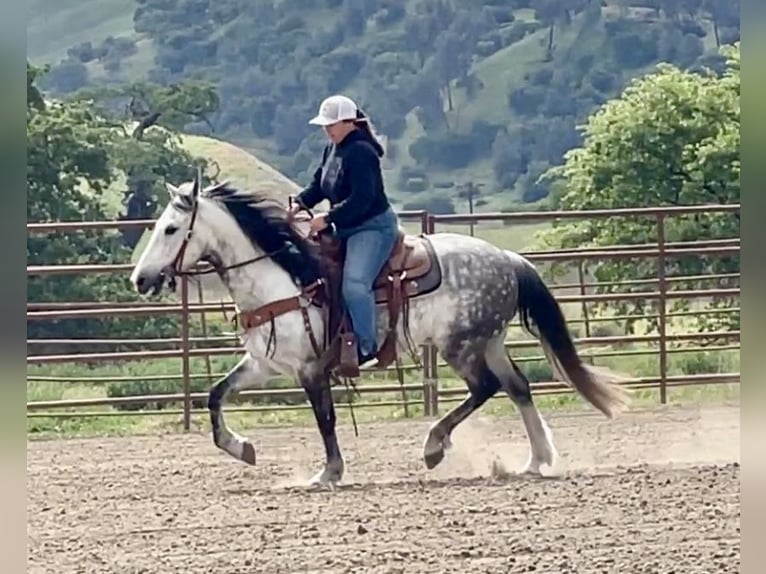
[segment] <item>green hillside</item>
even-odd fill
[[[133,35],[133,15],[136,5],[135,0],[30,0],[27,36],[27,49],[30,60],[35,63],[56,62],[66,57],[68,48],[84,42],[100,43],[110,36]]]
[[[287,196],[299,190],[297,184],[270,166],[246,151],[230,143],[203,136],[184,134],[182,138],[182,147],[195,157],[201,157],[217,165],[220,169],[221,178],[227,179],[233,184],[263,194],[279,198],[286,202]],[[115,218],[124,208],[122,196],[125,183],[124,178],[118,178],[105,193],[106,212]],[[134,260],[143,247],[149,233],[148,230],[134,251]]]
[[[468,182],[482,185],[479,209],[504,209],[545,199],[550,190],[537,182],[537,176],[550,166],[560,163],[564,152],[580,143],[576,126],[605,101],[615,95],[631,80],[665,60],[686,68],[722,65],[716,45],[739,39],[739,8],[724,0],[679,3],[674,0],[363,0],[106,0],[100,1],[34,0],[27,44],[32,61],[57,63],[45,88],[65,93],[93,83],[117,83],[143,79],[166,83],[202,78],[213,80],[221,95],[221,106],[214,118],[215,136],[247,149],[301,184],[307,180],[323,141],[322,134],[306,124],[321,97],[338,90],[350,94],[371,113],[391,152],[385,169],[388,186],[401,207],[425,207],[437,211],[465,210],[457,191]]]

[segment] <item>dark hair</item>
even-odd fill
[[[364,134],[369,142],[376,150],[380,156],[384,156],[385,152],[384,148],[369,118],[361,109],[357,108],[357,114],[356,112],[357,119],[353,121],[354,125]]]

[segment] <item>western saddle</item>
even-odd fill
[[[398,237],[389,257],[373,283],[373,292],[377,305],[387,305],[388,315],[388,326],[386,336],[376,355],[379,367],[385,368],[397,359],[397,329],[401,318],[403,322],[403,330],[411,351],[415,353],[409,333],[408,316],[410,299],[434,291],[442,282],[441,268],[427,235],[412,235],[399,228]],[[346,312],[341,293],[342,272],[345,255],[342,242],[331,236],[322,233],[317,240],[320,252],[328,300],[324,306],[325,311],[326,333],[330,336],[325,341],[326,347],[332,349],[330,360],[341,376],[354,377],[359,376],[357,344],[351,327],[350,318]],[[333,345],[339,345],[338,350],[333,349]]]
[[[323,233],[310,238],[319,252],[322,277],[317,283],[304,288],[301,295],[273,302],[258,309],[238,313],[238,321],[243,328],[250,328],[265,324],[281,314],[300,309],[303,313],[304,325],[317,355],[329,371],[335,370],[341,377],[354,378],[360,375],[356,341],[351,326],[350,318],[345,308],[341,292],[343,263],[345,258],[344,242],[329,234]],[[386,336],[376,355],[379,367],[384,368],[398,359],[397,342],[397,330],[400,320],[411,353],[416,354],[411,341],[408,322],[409,300],[432,292],[440,286],[442,279],[442,270],[428,236],[408,234],[400,227],[397,240],[388,259],[372,285],[377,306],[386,305],[388,312],[388,326]],[[306,309],[307,304],[320,307],[324,316],[325,332],[321,347],[314,336]]]

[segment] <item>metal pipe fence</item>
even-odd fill
[[[582,317],[567,317],[571,327],[584,325],[585,337],[573,337],[585,360],[617,356],[656,355],[659,365],[658,377],[629,378],[625,383],[628,388],[659,390],[661,404],[667,401],[667,389],[690,385],[739,383],[740,372],[678,375],[668,373],[668,357],[679,352],[739,350],[740,332],[731,330],[689,333],[668,333],[669,322],[677,318],[739,313],[739,307],[669,311],[669,303],[674,300],[697,301],[727,297],[739,299],[739,273],[668,275],[668,262],[676,257],[737,255],[740,250],[740,238],[693,241],[666,241],[666,219],[675,216],[739,212],[739,204],[635,209],[435,215],[423,211],[399,213],[403,220],[419,223],[421,233],[434,233],[449,226],[491,222],[505,225],[579,218],[652,218],[656,224],[656,243],[575,248],[522,253],[535,263],[563,263],[577,265],[577,280],[551,286],[561,304],[578,304]],[[30,374],[27,382],[107,384],[111,382],[168,381],[177,383],[176,393],[61,400],[27,401],[28,417],[76,417],[134,415],[180,415],[188,431],[193,416],[204,411],[193,406],[207,395],[192,391],[193,381],[224,376],[212,370],[211,357],[236,355],[242,351],[234,334],[207,336],[206,314],[234,311],[233,302],[205,303],[200,286],[196,303],[191,301],[188,279],[182,277],[178,301],[161,303],[91,301],[87,302],[28,303],[27,321],[42,321],[115,317],[180,316],[181,330],[177,337],[160,338],[58,339],[28,339],[28,349],[48,349],[54,346],[77,346],[87,352],[29,354],[27,365],[120,363],[124,361],[180,360],[180,369],[173,374],[151,374],[140,377],[111,376],[91,377]],[[439,361],[434,348],[424,347],[419,366],[407,363],[408,384],[380,384],[380,378],[392,377],[392,369],[370,371],[377,381],[357,385],[361,396],[401,394],[401,398],[354,403],[355,408],[393,406],[406,408],[411,397],[420,402],[424,415],[437,416],[441,403],[448,403],[465,394],[465,388],[445,385],[439,375],[447,366]],[[629,281],[591,282],[583,270],[586,262],[647,259],[656,261],[656,276]],[[298,388],[251,390],[241,393],[236,401],[293,400],[296,404],[264,404],[230,407],[230,411],[253,412],[306,409],[308,404],[298,404],[304,392]],[[151,228],[155,221],[28,223],[29,234],[109,230],[132,227]],[[126,273],[133,267],[129,263],[27,266],[27,276],[50,276],[66,274]],[[658,333],[645,335],[597,336],[593,332],[599,322],[617,322],[625,320],[655,320]],[[657,303],[655,312],[599,317],[590,316],[588,303],[640,301]],[[543,381],[531,383],[535,394],[569,393],[572,389],[559,382]],[[538,346],[537,340],[508,340],[507,349],[526,349]],[[154,410],[117,410],[113,408],[150,403],[158,407]],[[192,317],[201,318],[203,336],[192,333]],[[195,359],[206,360],[206,373],[192,372]],[[141,347],[135,350],[91,351],[96,347]],[[629,288],[606,293],[587,293],[594,288]],[[543,355],[517,357],[519,362],[540,361]],[[614,349],[640,343],[651,346],[645,349]],[[608,350],[590,351],[590,346],[607,346]],[[700,283],[714,283],[706,288],[690,288]],[[181,403],[181,408],[158,408]],[[89,410],[95,407],[108,407],[113,410]],[[345,394],[345,389],[335,389],[335,395]],[[681,343],[695,343],[699,346],[677,346]]]

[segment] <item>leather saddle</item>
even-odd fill
[[[438,288],[442,281],[442,270],[429,238],[426,234],[415,235],[406,233],[400,226],[397,239],[389,257],[373,283],[374,296],[378,306],[386,305],[388,312],[388,332],[377,354],[378,366],[384,369],[398,358],[397,345],[397,328],[401,318],[406,338],[410,341],[408,320],[409,300],[432,292]],[[325,348],[330,350],[328,366],[337,368],[338,374],[345,377],[359,377],[357,345],[341,294],[342,272],[345,255],[345,243],[332,235],[324,233],[315,238],[319,252],[326,287],[323,307],[326,313]]]

